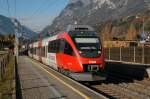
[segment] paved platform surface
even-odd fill
[[[30,58],[24,56],[20,56],[18,62],[18,70],[21,87],[22,97],[24,99],[86,99],[84,98],[88,99],[92,98],[93,99],[101,99],[106,98],[90,90],[88,90],[85,88],[67,79],[65,78],[67,77],[62,76],[58,73],[54,73],[56,72],[43,65],[42,64],[30,59]]]

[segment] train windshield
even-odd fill
[[[97,38],[75,38],[76,46],[77,44],[78,49],[83,50],[98,50],[100,48],[99,43],[99,39]]]
[[[100,41],[98,37],[94,32],[89,32],[88,30],[88,33],[84,33],[86,32],[82,33],[81,32],[75,33],[74,32],[71,34],[75,34],[71,36],[72,39],[75,45],[79,52],[82,57],[92,58],[99,57],[101,53],[101,45]]]

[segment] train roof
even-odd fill
[[[69,31],[94,31],[96,30],[92,27],[88,25],[68,25],[67,29],[66,30],[67,34]],[[44,40],[44,42],[49,40],[53,40],[56,39],[57,36],[63,33],[65,33],[61,31],[59,32],[55,34],[55,33],[52,35],[48,37],[42,39],[43,42]],[[36,45],[37,45],[38,41],[34,42],[30,43]]]
[[[67,32],[72,31],[94,31],[94,28],[88,25],[68,25],[66,32],[67,30]]]

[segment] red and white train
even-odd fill
[[[106,78],[103,73],[104,69],[104,57],[103,48],[99,38],[93,28],[89,26],[85,25],[70,25],[65,32],[58,33],[57,35],[50,37],[48,37],[44,39],[30,44],[29,47],[30,49],[28,53],[30,57],[31,57],[49,66],[58,71],[66,74],[72,78],[79,81],[90,81],[105,80]]]

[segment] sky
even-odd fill
[[[14,18],[15,17],[20,21],[22,25],[24,25],[28,27],[34,31],[41,31],[42,29],[48,25],[50,25],[54,19],[54,18],[58,16],[60,12],[64,9],[67,4],[68,4],[69,0],[16,0],[16,2],[15,4],[15,0],[8,0],[8,3],[7,0],[0,0],[0,15],[4,15],[5,16]]]

